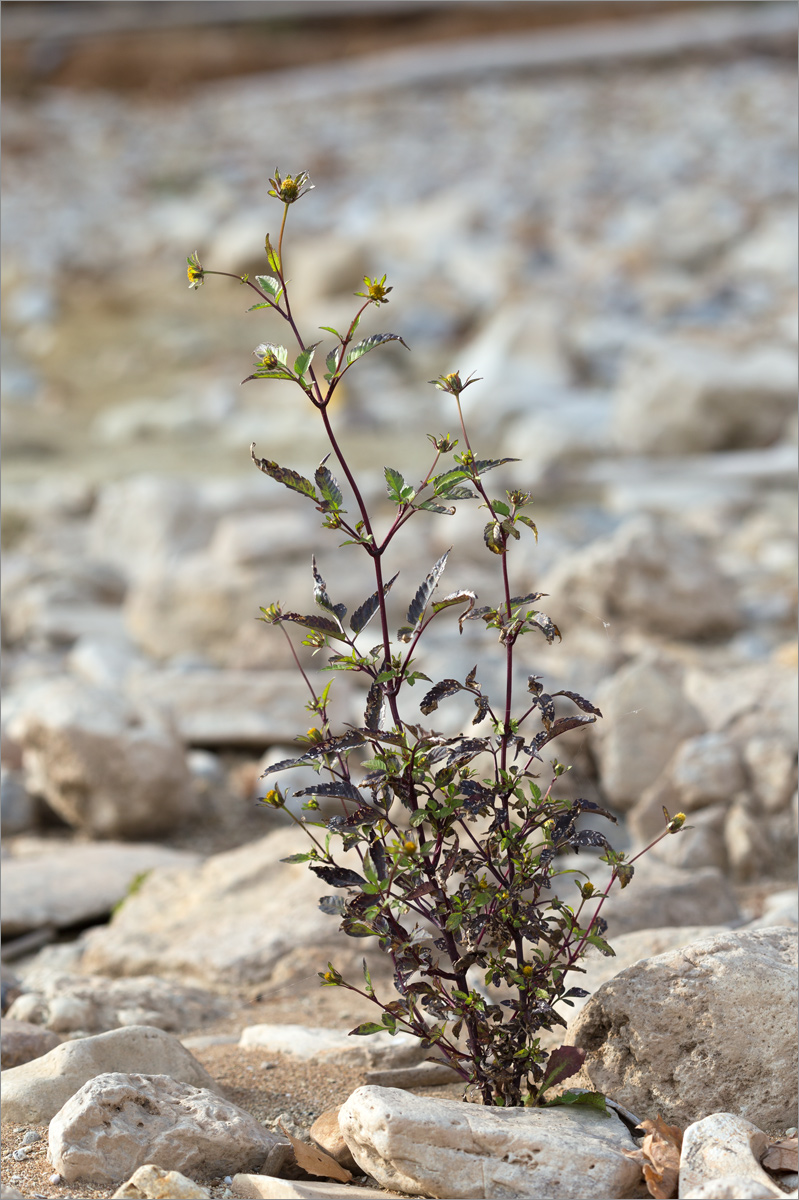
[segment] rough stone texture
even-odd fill
[[[129,1180],[114,1193],[113,1200],[208,1200],[210,1194],[207,1190],[177,1171],[166,1171],[152,1164],[145,1164],[137,1169]]]
[[[25,785],[24,771],[8,769],[3,766],[0,770],[0,821],[4,837],[26,832],[37,824],[37,805],[35,800],[29,793]]]
[[[136,1169],[148,1163],[190,1175],[199,1171],[223,1175],[242,1165],[255,1170],[276,1143],[286,1140],[264,1128],[254,1117],[212,1091],[187,1085],[163,1074],[128,1074],[109,1072],[92,1078],[66,1103],[49,1124],[49,1160],[68,1184],[81,1180],[99,1185],[114,1185],[130,1176]]]
[[[602,787],[613,807],[625,811],[637,803],[645,789],[655,781],[673,754],[675,745],[686,738],[704,731],[704,721],[684,695],[681,669],[677,664],[649,653],[624,667],[598,690],[594,699],[605,716],[591,731],[598,757]]]
[[[767,446],[779,440],[795,407],[795,360],[790,351],[781,347],[766,347],[740,354],[675,342],[645,344],[629,359],[615,401],[614,422],[620,447],[627,452],[662,455],[736,449],[746,446]]]
[[[731,1113],[717,1112],[688,1126],[684,1131],[680,1161],[679,1196],[683,1197],[719,1177],[731,1175],[758,1181],[767,1194],[779,1195],[780,1191],[760,1165],[760,1160],[769,1144],[769,1137],[749,1121]]]
[[[134,707],[113,690],[97,688],[73,679],[46,680],[27,695],[9,726],[10,733],[22,743],[28,782],[68,824],[99,837],[146,837],[166,832],[194,813],[197,806],[186,762],[184,748],[176,734],[153,713]]]
[[[231,1195],[239,1200],[360,1200],[407,1200],[398,1193],[381,1189],[366,1188],[330,1182],[300,1182],[272,1176],[241,1173],[234,1176],[231,1187]]]
[[[0,1027],[1,1056],[3,1070],[19,1066],[46,1054],[60,1044],[60,1038],[53,1033],[25,1020],[15,1019],[12,1014],[4,1018]]]
[[[134,880],[143,873],[171,867],[192,866],[200,860],[198,855],[153,844],[140,843],[133,845],[111,842],[99,844],[60,843],[55,851],[52,841],[32,840],[14,844],[14,857],[5,857],[0,875],[0,895],[2,899],[2,933],[4,937],[13,937],[34,929],[50,926],[59,928],[103,920],[125,896]]]
[[[139,1072],[147,1074],[167,1074],[176,1081],[223,1094],[219,1086],[175,1036],[150,1026],[132,1026],[91,1037],[63,1043],[40,1058],[2,1072],[3,1114],[6,1120],[39,1124],[48,1122],[84,1084],[99,1075],[110,1072]]]
[[[730,736],[716,732],[709,732],[684,740],[678,748],[668,769],[673,786],[680,796],[682,810],[692,812],[707,805],[727,800],[745,786],[746,780],[742,766],[739,748]]]
[[[142,976],[129,979],[109,979],[104,977],[51,974],[36,988],[28,981],[31,989],[16,1001],[9,1011],[11,1018],[24,1012],[27,1020],[62,1033],[100,1033],[123,1026],[138,1025],[155,1026],[171,1032],[182,1032],[223,1015],[229,1010],[229,1004],[221,997],[204,989],[181,987],[153,976]]]
[[[620,934],[648,928],[693,925],[699,915],[710,924],[723,925],[735,922],[741,916],[732,887],[718,869],[712,867],[684,870],[661,861],[649,870],[645,858],[638,865],[639,872],[627,889],[614,888],[603,907],[601,915],[608,920],[610,930]]]
[[[632,966],[603,985],[569,1027],[567,1039],[588,1052],[584,1070],[593,1085],[636,1112],[660,1112],[666,1121],[683,1126],[702,1117],[711,1108],[736,1114],[765,1127],[787,1127],[796,1119],[796,1030],[794,1018],[797,990],[795,928],[778,927],[761,930],[718,934],[681,949],[670,951]]]
[[[670,520],[652,515],[640,515],[624,523],[611,538],[603,538],[561,561],[545,583],[545,591],[551,595],[550,607],[561,622],[585,623],[586,619],[628,623],[648,633],[686,639],[729,634],[741,625],[732,587],[714,561],[711,548],[703,538]]]
[[[775,1200],[786,1195],[796,1197],[797,1191],[786,1193],[771,1182],[768,1186],[755,1177],[730,1174],[708,1180],[689,1191],[680,1191],[680,1200]]]
[[[495,1200],[512,1195],[582,1199],[586,1193],[586,1176],[589,1171],[593,1194],[622,1198],[636,1194],[641,1170],[621,1152],[635,1147],[630,1134],[614,1113],[610,1119],[599,1114],[565,1109],[540,1110],[487,1108],[452,1100],[423,1098],[404,1091],[367,1086],[356,1089],[340,1110],[338,1123],[356,1162],[383,1186],[445,1198],[455,1196],[468,1200]]]
[[[254,843],[211,857],[200,867],[184,871],[162,872],[149,878],[113,918],[109,926],[88,932],[80,970],[112,975],[154,974],[200,984],[217,983],[230,986],[290,978],[295,973],[332,960],[343,971],[359,965],[365,948],[359,944],[354,951],[349,938],[338,934],[336,921],[318,910],[318,898],[329,889],[302,864],[287,864],[279,861],[305,847],[302,833],[293,827],[277,831]],[[353,851],[339,857],[342,865],[359,866]]]
[[[788,804],[797,787],[797,758],[796,745],[783,736],[765,734],[748,739],[743,746],[743,757],[748,770],[754,792],[764,811],[770,814],[783,810]]]
[[[313,1143],[336,1160],[340,1165],[354,1173],[358,1173],[359,1169],[341,1132],[338,1118],[341,1106],[321,1114],[314,1122],[309,1131],[309,1135]]]
[[[258,1024],[243,1029],[239,1044],[243,1046],[258,1046],[271,1053],[286,1053],[302,1059],[316,1059],[370,1067],[387,1065],[404,1066],[413,1065],[423,1060],[430,1052],[421,1046],[418,1039],[410,1035],[381,1033],[366,1037],[353,1037],[336,1030],[288,1024]]]

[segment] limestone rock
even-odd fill
[[[223,1015],[230,1008],[223,998],[204,989],[179,986],[154,976],[141,976],[125,979],[50,973],[37,987],[28,979],[29,990],[10,1007],[10,1018],[24,1010],[38,1024],[61,1033],[100,1033],[123,1026],[138,1025],[154,1026],[170,1032],[182,1032]]]
[[[334,1183],[330,1181],[321,1182],[297,1181],[267,1175],[242,1173],[234,1175],[231,1187],[232,1195],[239,1200],[407,1200],[404,1196],[392,1191]]]
[[[615,1114],[608,1118],[596,1113],[566,1109],[489,1108],[448,1099],[423,1098],[401,1090],[367,1086],[356,1089],[340,1110],[339,1120],[342,1133],[357,1163],[384,1186],[443,1198],[457,1196],[469,1200],[494,1200],[513,1195],[583,1199],[588,1171],[595,1194],[621,1198],[636,1195],[641,1176],[639,1167],[622,1153],[635,1147],[629,1132]]]
[[[145,1164],[137,1169],[128,1181],[119,1188],[114,1194],[113,1200],[208,1200],[210,1193],[176,1170],[166,1171],[152,1164]]]
[[[727,925],[741,918],[734,892],[729,882],[717,868],[712,867],[684,870],[660,860],[650,866],[645,858],[637,864],[638,872],[628,889],[614,888],[602,909],[602,916],[608,920],[609,930],[621,934],[648,928],[693,925],[700,914],[710,924]],[[673,836],[675,841],[683,834]]]
[[[772,1183],[765,1184],[757,1178],[732,1174],[712,1178],[698,1185],[690,1191],[680,1191],[680,1200],[777,1200],[787,1194]],[[787,1195],[797,1197],[797,1191]]]
[[[52,842],[37,839],[15,844],[15,856],[5,858],[0,879],[0,894],[2,898],[2,932],[4,937],[11,937],[46,926],[60,928],[102,920],[124,899],[132,883],[146,873],[164,868],[188,867],[198,863],[198,855],[148,843],[129,844],[120,842],[86,843],[60,843],[56,853]]]
[[[765,1195],[780,1196],[780,1190],[760,1165],[760,1160],[769,1144],[769,1137],[749,1121],[728,1112],[718,1112],[694,1123],[684,1130],[680,1161],[679,1190],[680,1198],[688,1195],[717,1178],[730,1175],[757,1181]]]
[[[689,454],[774,444],[782,435],[795,404],[795,358],[788,350],[773,346],[738,354],[675,342],[643,344],[628,360],[615,400],[614,419],[617,443],[625,452],[656,455]]]
[[[677,664],[653,654],[647,654],[623,667],[592,697],[604,713],[604,719],[591,729],[596,749],[602,786],[613,808],[625,811],[637,802],[647,787],[655,781],[672,756],[676,743],[703,731],[704,724],[699,714],[686,698],[683,688],[683,672]]]
[[[11,1015],[4,1018],[0,1027],[0,1036],[2,1063],[3,1070],[16,1067],[46,1054],[60,1044],[60,1038],[53,1033],[27,1021],[16,1019]]]
[[[730,634],[741,624],[732,586],[716,564],[710,547],[699,535],[664,517],[645,514],[628,519],[610,538],[603,538],[563,559],[545,581],[545,590],[551,597],[549,610],[558,622],[584,624],[586,620],[624,623],[648,633],[684,639]]]
[[[24,772],[20,770],[13,770],[3,767],[0,771],[0,819],[5,837],[29,831],[37,824],[38,815],[36,800],[27,791]]]
[[[773,927],[768,929],[722,933],[634,965],[601,986],[569,1028],[567,1039],[588,1052],[584,1070],[593,1085],[636,1112],[659,1112],[667,1122],[683,1125],[699,1119],[709,1107],[734,1114],[763,1126],[787,1127],[796,1117],[796,1030],[793,1018],[797,992],[795,928]]]
[[[148,837],[168,831],[197,811],[183,746],[175,733],[151,712],[133,707],[114,690],[101,689],[67,678],[45,681],[29,695],[9,726],[11,734],[22,743],[29,782],[67,823],[98,837]]]
[[[234,986],[291,978],[294,973],[323,968],[330,959],[343,972],[359,968],[365,947],[339,933],[336,920],[318,910],[318,900],[327,887],[301,864],[286,864],[280,860],[307,847],[302,833],[293,826],[275,831],[256,842],[210,857],[202,866],[184,871],[161,872],[148,878],[105,927],[87,932],[80,971],[111,975],[155,974],[189,983]],[[339,856],[342,865],[359,866],[355,852]]]
[[[166,1074],[177,1081],[223,1094],[223,1090],[173,1035],[149,1026],[131,1026],[95,1036],[63,1043],[40,1058],[2,1072],[4,1120],[37,1124],[48,1122],[87,1081],[107,1072],[139,1072],[147,1074]]]
[[[51,1120],[49,1131],[49,1160],[67,1183],[83,1181],[112,1187],[149,1162],[164,1169],[190,1174],[200,1171],[223,1175],[242,1165],[254,1169],[281,1139],[236,1105],[209,1090],[178,1082],[167,1075],[109,1072],[90,1079]]]
[[[386,1065],[403,1066],[413,1065],[423,1060],[429,1053],[413,1035],[380,1033],[365,1037],[354,1037],[333,1029],[313,1028],[300,1025],[258,1024],[244,1028],[238,1043],[243,1046],[258,1046],[271,1053],[289,1054],[304,1060],[312,1059],[373,1067]]]

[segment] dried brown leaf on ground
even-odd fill
[[[796,1172],[799,1168],[798,1138],[794,1136],[776,1141],[769,1146],[761,1159],[761,1165],[766,1169],[772,1171],[779,1171]]]
[[[641,1122],[641,1126],[646,1132],[641,1148],[634,1151],[623,1151],[626,1155],[641,1165],[649,1194],[657,1200],[674,1200],[678,1195],[679,1165],[683,1134],[679,1127],[666,1124],[658,1114],[655,1121],[645,1120]]]
[[[318,1148],[309,1145],[297,1139],[287,1132],[282,1123],[278,1122],[279,1128],[291,1143],[298,1166],[310,1174],[334,1179],[346,1183],[352,1179],[352,1173],[344,1168],[333,1158]]]

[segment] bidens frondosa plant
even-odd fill
[[[251,278],[203,269],[196,253],[188,258],[189,287],[197,288],[212,273],[238,279],[258,295],[252,310],[262,310],[296,348],[269,341],[257,345],[255,369],[244,379],[293,381],[323,424],[331,450],[310,478],[250,451],[259,470],[315,506],[325,527],[370,559],[375,587],[351,612],[331,595],[314,559],[310,567],[315,613],[286,612],[277,602],[261,609],[262,620],[283,630],[310,693],[315,725],[298,740],[304,752],[269,768],[268,776],[311,764],[321,776],[318,785],[300,790],[308,816],[300,820],[286,808],[284,791],[273,785],[262,802],[285,811],[310,837],[311,848],[284,861],[303,862],[335,893],[321,898],[320,907],[352,938],[374,938],[393,964],[396,999],[377,996],[365,960],[362,986],[344,979],[332,963],[321,975],[323,985],[348,988],[372,999],[381,1019],[359,1025],[354,1034],[403,1031],[416,1035],[471,1086],[466,1093],[488,1105],[604,1102],[602,1097],[575,1091],[546,1102],[545,1092],[580,1069],[583,1053],[572,1047],[542,1052],[538,1033],[566,1024],[554,1005],[588,993],[571,983],[589,944],[610,956],[601,909],[612,885],[629,885],[636,861],[614,851],[602,832],[575,827],[584,812],[613,821],[614,815],[589,800],[558,798],[555,785],[565,768],[555,760],[545,769],[543,752],[561,735],[602,716],[591,702],[572,690],[547,691],[539,676],[530,673],[524,695],[514,695],[514,661],[519,641],[529,635],[552,643],[561,633],[538,606],[541,593],[514,594],[509,566],[510,551],[521,538],[537,537],[529,493],[512,489],[499,498],[486,488],[485,477],[512,459],[480,459],[470,443],[460,395],[477,381],[454,372],[432,381],[442,395],[442,421],[458,418],[459,438],[429,433],[433,462],[419,483],[409,483],[393,465],[384,467],[387,492],[396,509],[387,529],[377,529],[331,423],[330,403],[341,381],[368,352],[403,338],[391,332],[354,339],[366,311],[390,302],[386,277],[364,278],[360,306],[345,331],[321,327],[334,341],[321,370],[313,366],[319,341],[307,341],[292,311],[282,254],[288,208],[312,188],[306,172],[283,179],[276,170],[269,194],[284,205],[277,246],[266,236],[265,249],[270,273]],[[476,500],[486,513],[481,539],[498,566],[496,592],[484,606],[470,589],[440,594],[449,550],[401,600],[403,622],[393,636],[390,611],[402,590],[388,565],[391,545],[406,524],[453,515],[457,503]],[[503,695],[484,694],[477,665],[462,679],[431,680],[417,665],[420,643],[430,624],[454,617],[462,633],[465,621],[480,621],[496,634],[506,670]],[[331,681],[320,691],[301,664],[286,627],[305,629],[302,645],[330,652],[324,671],[363,674],[368,687],[361,725],[332,730],[328,715]],[[597,846],[612,869],[611,881],[600,894],[579,870],[574,904],[553,895],[559,852]],[[470,732],[445,737],[425,720],[457,692],[470,696],[476,709]],[[361,870],[338,865],[341,851],[356,850]],[[340,813],[322,821],[319,800],[340,804]],[[681,828],[685,817],[667,815],[663,838]],[[348,499],[329,465],[331,455],[349,490]],[[407,691],[421,680],[429,686],[420,699]]]

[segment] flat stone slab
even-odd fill
[[[305,1060],[316,1059],[333,1060],[353,1065],[406,1067],[415,1064],[429,1052],[419,1044],[419,1040],[411,1035],[379,1033],[368,1036],[353,1036],[337,1030],[299,1025],[259,1024],[244,1028],[239,1041],[240,1046],[259,1046],[270,1052],[288,1054]]]
[[[148,843],[128,843],[107,841],[87,844],[55,843],[41,839],[26,839],[19,846],[21,852],[4,859],[0,882],[2,909],[1,928],[3,937],[16,937],[29,931],[48,926],[60,928],[104,920],[118,902],[124,899],[132,882],[142,873],[164,867],[187,867],[196,865],[202,860],[199,855]]]
[[[408,1200],[406,1195],[381,1189],[365,1188],[329,1182],[322,1183],[294,1181],[276,1177],[251,1174],[235,1174],[231,1186],[232,1195],[239,1200],[301,1200]]]

